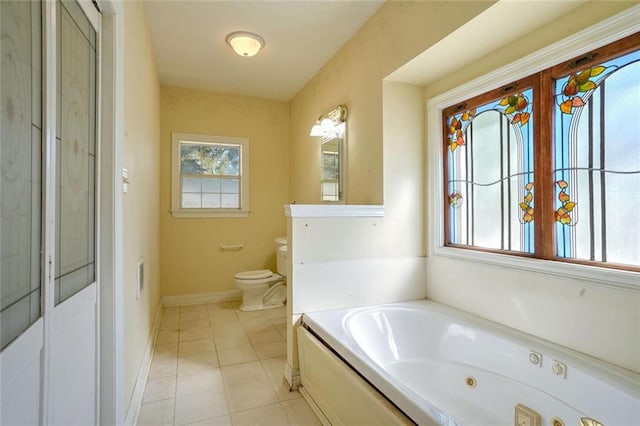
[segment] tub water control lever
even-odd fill
[[[559,361],[555,360],[553,360],[552,369],[553,372],[557,375],[563,378],[566,378],[567,372],[567,366],[563,363]]]
[[[542,368],[542,358],[543,360],[542,354],[539,353],[535,351],[531,350],[529,356],[529,360],[532,364],[537,365]]]

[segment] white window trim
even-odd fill
[[[585,265],[491,253],[444,246],[444,202],[443,179],[442,126],[442,111],[447,107],[543,70],[552,66],[608,44],[640,31],[640,6],[634,6],[593,26],[542,49],[519,60],[428,100],[427,105],[427,144],[429,172],[428,195],[430,205],[428,222],[430,239],[428,245],[429,255],[450,257],[490,265],[567,278],[583,280],[595,285],[640,293],[640,273]]]
[[[249,139],[240,137],[225,137],[199,134],[179,133],[172,133],[172,200],[171,213],[174,218],[196,218],[219,217],[247,217],[249,213]],[[242,148],[240,160],[241,176],[241,184],[240,209],[208,208],[193,208],[187,209],[181,208],[180,169],[180,141],[224,144],[231,145],[240,145]]]

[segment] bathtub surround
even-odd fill
[[[354,373],[336,374],[328,381],[317,371],[334,370],[347,366],[319,342],[318,337],[418,424],[510,424],[514,419],[514,407],[522,405],[538,413],[547,425],[552,418],[558,418],[565,424],[579,424],[584,417],[596,419],[603,424],[629,425],[635,423],[640,395],[640,374],[632,374],[625,370],[500,325],[430,301],[423,300],[401,303],[310,313],[303,316],[304,327],[298,330],[301,347],[302,383],[327,414],[332,423],[372,423],[358,420],[378,411],[377,416],[403,416],[395,408],[371,401],[379,393],[363,382],[357,385],[343,377]],[[334,393],[344,392],[348,386],[351,391],[348,406],[336,401]],[[327,352],[323,357],[317,353],[323,350]]]
[[[289,243],[289,271],[287,289],[287,362],[284,376],[293,390],[299,386],[299,372],[297,338],[297,329],[301,313],[372,304],[394,302],[424,298],[426,294],[424,284],[426,257],[403,255],[402,247],[392,244],[398,237],[393,235],[397,230],[396,224],[385,217],[385,209],[381,206],[321,205],[291,205],[285,207],[287,218],[287,236]]]

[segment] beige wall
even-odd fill
[[[268,268],[275,271],[276,265],[274,239],[287,233],[283,207],[289,200],[289,105],[283,102],[194,90],[163,87],[161,91],[160,179],[161,269],[162,295],[166,296],[234,290],[233,275],[239,271]],[[250,215],[246,218],[173,218],[170,212],[171,200],[171,132],[246,137],[250,142]],[[237,251],[220,251],[220,244],[243,243],[244,249]]]
[[[125,138],[123,146],[123,167],[128,169],[130,183],[128,193],[123,195],[123,225],[124,239],[123,282],[124,312],[125,388],[126,402],[130,399],[151,332],[160,301],[159,270],[159,111],[159,82],[143,2],[124,2],[125,47],[124,68],[125,119],[124,124]],[[145,288],[140,298],[136,300],[136,263],[141,256],[145,259]]]
[[[329,61],[291,101],[291,199],[299,203],[319,203],[320,154],[317,141],[309,136],[309,129],[318,117],[343,103],[349,107],[348,130],[348,148],[346,202],[350,204],[383,204],[383,179],[382,78],[491,5],[492,1],[418,2],[398,2],[392,1],[384,4],[380,9],[342,49]]]
[[[604,287],[580,280],[563,278],[551,274],[524,272],[439,256],[430,256],[427,265],[427,297],[560,344],[640,373],[640,293]],[[445,92],[542,48],[621,11],[638,2],[591,2],[565,16],[490,54],[468,66],[451,73],[447,77],[432,83],[425,90],[425,100]]]

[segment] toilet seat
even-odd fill
[[[274,275],[272,271],[264,269],[262,270],[255,270],[245,271],[238,273],[234,276],[235,279],[246,280],[261,280],[265,279],[270,278]]]

